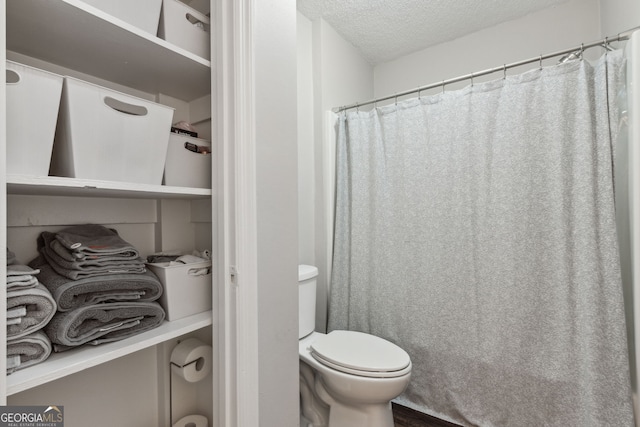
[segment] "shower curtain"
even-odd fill
[[[412,381],[397,402],[464,426],[503,427],[573,426],[578,427],[633,426],[633,419],[615,217],[613,173],[619,109],[615,95],[624,90],[625,58],[616,50],[592,63],[582,60],[546,67],[433,96],[425,96],[366,112],[356,111],[341,115],[338,122],[335,237],[329,312],[329,330],[346,329],[376,334],[397,344],[408,352],[413,362]]]

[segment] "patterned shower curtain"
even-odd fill
[[[543,68],[442,94],[414,99],[370,111],[341,114],[338,126],[336,220],[328,330],[347,329],[375,334],[398,344],[410,354],[413,364],[412,380],[399,403],[464,426],[503,427],[573,426],[578,427],[633,426],[633,420],[614,205],[613,163],[618,111],[615,94],[624,89],[625,59],[617,50],[592,63],[580,60]]]

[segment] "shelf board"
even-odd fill
[[[152,346],[208,326],[212,325],[212,312],[208,311],[170,322],[166,321],[155,329],[116,342],[94,346],[85,345],[79,348],[61,353],[53,353],[48,359],[41,363],[13,373],[7,376],[7,395],[11,395],[84,370]]]
[[[211,62],[84,3],[78,0],[21,0],[7,2],[7,40],[7,50],[12,51],[149,93],[161,93],[183,100],[190,101],[210,94]]]
[[[209,189],[133,183],[48,176],[12,175],[7,175],[7,193],[19,195],[40,195],[86,197],[131,198],[172,199],[178,198],[187,199],[210,198],[213,190]]]

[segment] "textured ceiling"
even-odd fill
[[[357,47],[372,64],[381,63],[444,42],[484,29],[569,0],[297,0],[297,9],[311,21],[321,17],[327,22],[343,37]]]

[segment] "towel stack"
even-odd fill
[[[51,293],[57,305],[57,311],[45,329],[55,352],[63,351],[85,344],[95,345],[120,340],[160,326],[165,317],[165,312],[156,301],[162,294],[163,288],[157,277],[145,268],[144,262],[136,248],[121,238],[115,230],[100,225],[88,224],[66,228],[56,233],[42,232],[38,239],[38,250],[41,255],[29,263],[32,268],[40,270],[38,278]]]
[[[40,271],[22,264],[17,260],[14,253],[7,248],[7,373],[11,373],[29,366],[39,363],[48,358],[52,350],[52,345],[49,339],[41,330],[50,322],[56,311],[56,303],[50,292],[39,282],[36,276]]]
[[[145,269],[144,261],[140,257],[138,251],[129,243],[121,239],[115,230],[106,228],[102,226],[90,224],[68,228],[57,233],[42,232],[38,241],[38,251],[58,274],[73,280],[91,277],[122,273],[143,273]]]

